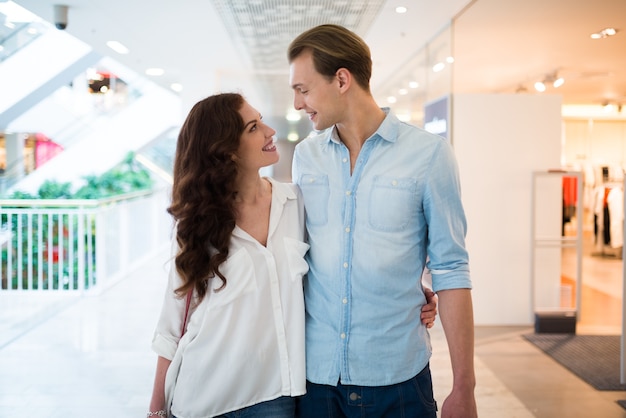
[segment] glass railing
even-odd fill
[[[164,209],[167,201],[166,188],[152,191],[137,192],[101,200],[0,200],[0,295],[4,292],[99,292],[109,287],[154,253],[168,244],[171,223]]]

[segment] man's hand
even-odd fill
[[[428,328],[433,327],[436,317],[437,313],[437,296],[431,289],[425,288],[424,293],[426,297],[427,304],[422,307],[421,314],[421,319],[423,324]]]

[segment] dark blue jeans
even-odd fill
[[[284,396],[276,399],[264,402],[248,407],[221,415],[216,418],[266,418],[270,417],[275,418],[293,418],[295,411],[295,398],[293,397]]]
[[[344,385],[340,383],[336,386],[322,385],[312,383],[307,381],[307,394],[297,399],[296,404],[296,417],[301,418],[415,418],[436,418],[437,406],[433,396],[432,381],[429,365],[425,367],[420,373],[410,380],[397,384],[388,386],[370,387]]]
[[[221,415],[216,418],[287,418],[293,418],[295,413],[295,398],[293,397],[283,396],[276,399],[257,404]],[[177,418],[174,415],[173,418]]]

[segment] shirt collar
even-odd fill
[[[278,201],[283,204],[288,200],[292,200],[297,199],[296,194],[293,189],[282,184],[274,179],[270,177],[264,177],[272,184],[272,200],[276,199]]]
[[[400,120],[391,111],[389,107],[382,107],[381,109],[386,115],[383,121],[376,131],[372,136],[372,138],[377,136],[388,142],[392,143],[396,141],[398,135]],[[329,131],[326,138],[328,143],[331,141],[337,144],[341,143],[337,130],[336,125],[329,129]]]

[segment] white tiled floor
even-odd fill
[[[168,253],[163,253],[101,295],[78,298],[60,298],[47,303],[42,299],[24,298],[10,302],[5,294],[0,296],[0,418],[62,417],[67,418],[144,417],[149,400],[156,357],[150,350],[150,341],[160,307],[166,276],[163,265]],[[524,340],[521,334],[533,331],[528,327],[476,327],[476,368],[478,384],[476,391],[480,418],[579,417],[625,418],[626,412],[614,401],[626,398],[626,392],[606,392],[596,391]],[[431,365],[436,397],[440,405],[450,388],[451,374],[444,336],[438,322],[432,333],[434,353]]]

